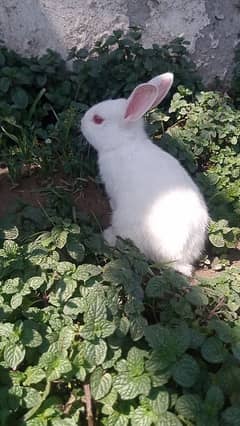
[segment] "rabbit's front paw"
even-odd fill
[[[177,263],[173,265],[174,269],[187,277],[191,277],[193,272],[193,268],[192,265],[188,264],[183,264]]]

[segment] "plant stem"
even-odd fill
[[[225,296],[221,297],[219,301],[215,307],[210,311],[208,315],[207,320],[209,320],[216,315],[218,310],[224,305],[225,301],[225,297],[223,297]]]
[[[29,420],[38,410],[49,394],[50,392],[51,384],[50,380],[49,382],[48,380],[44,391],[42,395],[41,401],[35,406],[28,411],[24,416],[24,421]]]
[[[84,384],[83,388],[84,388],[85,399],[86,409],[86,414],[88,426],[94,426],[94,421],[92,409],[92,401],[91,396],[90,385],[88,384]]]

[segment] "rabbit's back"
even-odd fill
[[[143,143],[129,149],[120,149],[114,153],[114,159],[109,155],[99,159],[100,171],[113,207],[112,225],[115,233],[123,238],[129,238],[150,258],[157,262],[168,260],[184,259],[185,263],[191,263],[199,257],[204,245],[208,221],[208,213],[203,199],[200,192],[188,174],[177,160],[147,140],[147,146]]]
[[[109,152],[99,156],[99,163],[100,173],[109,197],[114,199],[118,203],[133,201],[135,206],[144,209],[148,209],[157,199],[165,197],[174,192],[174,194],[186,191],[187,195],[190,191],[199,196],[200,192],[188,174],[176,159],[158,147],[148,140],[141,143],[132,144],[131,146],[119,148],[113,152]]]

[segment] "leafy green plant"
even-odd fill
[[[240,202],[239,183],[239,112],[233,105],[231,99],[216,92],[197,92],[201,87],[183,41],[178,39],[166,46],[144,49],[141,43],[141,34],[136,28],[127,35],[118,30],[90,50],[72,51],[73,69],[69,69],[58,55],[50,51],[41,58],[23,58],[3,47],[0,52],[0,126],[1,160],[8,164],[12,180],[16,181],[24,168],[39,167],[48,175],[61,167],[67,173],[82,177],[86,175],[97,176],[95,157],[78,131],[76,124],[89,105],[109,97],[127,96],[135,85],[159,73],[170,70],[175,73],[174,94],[170,107],[167,99],[163,110],[156,109],[147,116],[148,131],[159,145],[179,159],[201,187],[209,206],[212,219],[209,227],[210,259],[205,260],[218,272],[209,278],[199,278],[197,286],[190,285],[189,281],[166,266],[151,265],[130,242],[119,240],[115,250],[105,246],[97,225],[76,211],[72,204],[71,194],[49,186],[50,201],[40,209],[20,203],[0,224],[0,426],[20,425],[29,426],[75,426],[79,424],[115,426],[203,425],[230,426],[239,425],[240,353],[240,271],[238,266],[231,265],[230,249],[238,253],[240,232],[239,223]]]
[[[101,237],[89,221],[82,221],[80,225],[54,215],[54,211],[48,208],[44,214],[35,207],[30,216],[35,225],[35,236],[12,225],[10,215],[6,226],[2,220],[0,259],[1,270],[0,349],[1,388],[0,417],[2,426],[13,424],[36,425],[76,425],[93,416],[95,424],[154,425],[202,425],[208,421],[212,424],[227,426],[238,423],[239,417],[239,322],[240,296],[239,269],[229,268],[214,280],[203,280],[198,287],[191,287],[185,278],[170,269],[152,267],[133,245],[119,240],[117,249],[112,250],[105,246]],[[39,227],[46,230],[36,234]]]
[[[2,47],[0,51],[0,130],[0,141],[2,148],[1,161],[8,165],[12,179],[16,181],[20,174],[22,168],[32,162],[47,174],[61,167],[68,173],[75,175],[96,174],[96,161],[93,151],[89,156],[89,149],[81,136],[77,134],[78,123],[81,116],[89,106],[104,99],[113,97],[128,96],[135,85],[150,78],[154,74],[166,71],[170,69],[175,72],[174,89],[180,81],[193,90],[200,85],[199,80],[196,75],[195,68],[187,53],[184,40],[178,38],[168,45],[161,47],[155,45],[149,49],[144,49],[141,43],[141,32],[137,29],[132,29],[127,35],[120,31],[114,31],[113,35],[104,40],[97,42],[95,48],[89,51],[84,49],[72,51],[70,57],[72,61],[72,70],[56,53],[49,51],[40,58],[24,58],[14,52]]]
[[[179,83],[184,83],[190,89],[195,90],[201,87],[201,83],[196,71],[196,67],[190,59],[186,47],[188,43],[181,38],[177,38],[170,43],[161,47],[155,44],[151,48],[147,49],[142,46],[141,39],[141,31],[137,28],[133,28],[126,34],[120,30],[113,31],[113,34],[107,38],[97,42],[95,48],[89,52],[84,49],[77,50],[73,49],[69,57],[74,60],[73,66],[79,86],[79,91],[78,98],[83,102],[91,105],[104,99],[108,98],[127,97],[135,87],[139,83],[150,79],[154,75],[171,70],[175,74],[175,79],[172,91],[174,92]]]
[[[209,232],[209,238],[211,242],[215,247],[222,248],[226,247],[227,248],[236,248],[238,242],[240,237],[240,229],[236,227],[235,228],[231,227],[228,226],[228,224],[227,220],[222,219],[222,220],[215,222],[214,222],[210,225]]]

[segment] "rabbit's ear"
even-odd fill
[[[127,106],[124,118],[128,121],[135,121],[142,117],[147,111],[156,106],[162,101],[167,94],[171,87],[173,82],[173,73],[165,73],[155,77],[145,84],[141,84],[136,87],[128,99]]]
[[[127,106],[124,118],[128,121],[135,121],[141,118],[151,107],[156,100],[158,96],[158,90],[157,85],[149,83],[141,84],[136,87],[128,99]]]
[[[169,91],[172,85],[173,81],[174,78],[172,73],[168,72],[166,73],[165,73],[155,77],[148,82],[149,84],[153,84],[158,90],[158,95],[151,106],[153,108],[157,106],[165,97]]]

